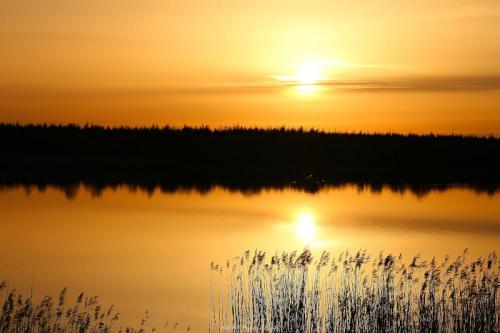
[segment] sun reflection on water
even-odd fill
[[[309,243],[313,240],[316,234],[317,230],[314,220],[314,216],[309,212],[305,212],[298,215],[297,220],[296,226],[295,226],[297,237],[302,240]]]

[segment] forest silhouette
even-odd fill
[[[247,128],[239,126],[215,129],[207,127],[113,127],[65,125],[40,125],[0,124],[0,182],[1,186],[34,185],[40,188],[51,185],[63,188],[67,192],[81,183],[87,184],[98,192],[107,186],[127,185],[142,188],[148,191],[158,187],[163,190],[170,191],[193,188],[201,192],[207,191],[216,186],[252,193],[264,188],[296,188],[311,192],[317,191],[324,187],[353,183],[361,187],[366,185],[375,191],[385,186],[397,191],[407,189],[419,194],[434,189],[443,189],[454,184],[492,193],[496,192],[500,183],[500,139],[492,136],[486,137],[455,135],[419,135],[351,133],[328,132],[298,128]]]

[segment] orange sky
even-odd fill
[[[83,123],[146,125],[154,124],[265,125],[313,126],[330,130],[420,132],[452,132],[500,135],[500,42],[500,4],[497,0],[459,1],[404,1],[382,0],[374,2],[334,1],[236,1],[76,0],[70,1],[9,0],[0,2],[0,121]]]

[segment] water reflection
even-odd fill
[[[296,228],[297,237],[308,243],[310,243],[313,239],[316,234],[316,226],[314,220],[313,214],[309,212],[304,212],[299,214],[297,219]]]
[[[34,283],[35,297],[44,294],[57,295],[62,287],[69,285],[71,298],[81,291],[100,296],[103,303],[116,305],[126,322],[137,323],[146,309],[150,311],[151,320],[184,322],[188,316],[193,331],[200,332],[206,323],[210,262],[224,262],[246,250],[259,249],[272,253],[297,250],[309,245],[313,251],[327,250],[337,253],[345,249],[356,250],[363,247],[374,253],[381,251],[411,255],[419,253],[426,257],[460,254],[468,246],[474,256],[500,249],[500,195],[481,195],[465,186],[427,187],[424,197],[405,187],[406,191],[395,191],[389,186],[375,187],[359,185],[322,186],[314,194],[292,186],[280,188],[258,188],[259,194],[213,186],[202,192],[196,187],[129,186],[125,184],[95,187],[78,183],[73,185],[72,200],[67,200],[66,185],[55,187],[24,184],[4,188],[0,193],[0,278],[5,277],[26,295]],[[24,192],[34,189],[28,197]]]
[[[191,193],[206,194],[220,189],[235,193],[241,193],[245,195],[257,195],[270,190],[285,191],[295,191],[313,194],[328,190],[343,189],[349,187],[355,188],[359,192],[367,191],[374,194],[381,193],[386,190],[403,195],[409,193],[420,198],[424,197],[434,192],[444,192],[455,189],[461,189],[468,190],[478,195],[485,194],[489,196],[496,195],[500,190],[500,184],[492,183],[421,183],[379,182],[350,182],[346,181],[328,182],[321,180],[316,180],[306,177],[304,181],[278,182],[233,182],[229,181],[213,182],[168,183],[150,182],[96,182],[80,181],[56,182],[44,181],[30,182],[0,181],[0,191],[9,191],[13,189],[21,189],[29,196],[34,190],[42,193],[50,189],[63,192],[67,199],[75,199],[80,191],[88,192],[93,197],[99,197],[107,190],[125,190],[135,193],[143,192],[150,196],[156,193],[170,194],[177,193]]]

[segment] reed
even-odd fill
[[[316,260],[310,250],[306,249],[299,253],[295,252],[269,256],[265,252],[255,251],[252,256],[248,250],[241,256],[228,261],[225,265],[212,264],[209,327],[210,332],[391,332],[500,332],[500,314],[499,267],[496,254],[492,253],[485,257],[468,260],[467,251],[453,261],[447,257],[439,262],[434,258],[426,262],[417,256],[408,261],[399,256],[379,254],[373,258],[364,250],[356,253],[342,252],[337,257],[326,251]]]
[[[14,290],[8,291],[6,282],[0,282],[0,296],[5,291],[3,305],[0,311],[0,333],[57,333],[61,332],[78,333],[107,333],[111,332],[128,333],[135,333],[156,332],[156,329],[148,325],[149,314],[147,310],[138,327],[121,326],[119,322],[120,313],[116,312],[113,305],[106,308],[99,303],[97,296],[87,296],[80,293],[73,304],[67,304],[67,288],[63,289],[57,298],[47,296],[43,297],[39,303],[35,303],[31,297],[24,297]],[[163,327],[163,331],[190,332],[189,324],[184,327],[179,327],[179,322],[169,326],[168,320]]]

